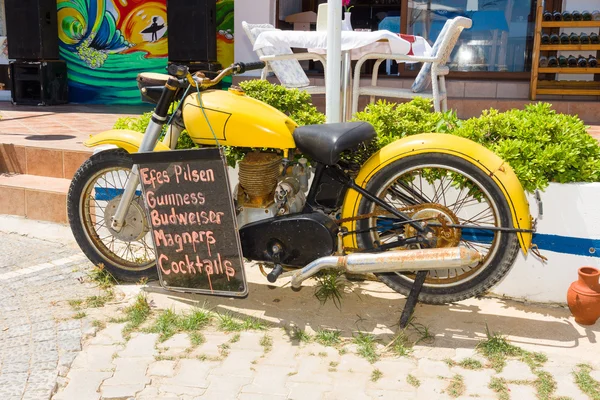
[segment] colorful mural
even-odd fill
[[[117,104],[141,104],[140,96],[135,78],[142,71],[164,73],[168,58],[167,21],[166,0],[58,0],[58,8],[60,55],[67,63],[69,75],[69,96],[71,102],[84,103]],[[217,0],[217,48],[218,60],[224,67],[234,63],[234,0]]]
[[[58,8],[60,55],[67,63],[69,75],[69,101],[83,103],[124,104],[140,104],[140,97],[135,78],[140,71],[163,72],[168,60],[166,10],[166,0],[58,0]]]
[[[218,0],[217,5],[217,58],[219,63],[224,67],[231,65],[234,61],[234,0]]]

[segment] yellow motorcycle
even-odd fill
[[[213,79],[190,73],[187,67],[171,65],[168,74],[140,74],[138,82],[143,98],[157,105],[145,134],[127,130],[113,130],[96,135],[86,142],[87,147],[104,146],[83,164],[74,177],[68,196],[68,213],[72,231],[82,250],[93,263],[100,264],[118,278],[131,282],[156,275],[156,265],[150,225],[146,217],[137,165],[132,162],[131,153],[173,150],[183,129],[199,147],[229,146],[267,150],[249,152],[237,165],[239,182],[233,194],[243,256],[271,270],[267,277],[271,283],[284,276],[292,276],[292,288],[299,288],[303,281],[326,268],[356,273],[373,273],[393,290],[408,295],[420,271],[427,271],[418,300],[433,304],[454,302],[481,294],[500,281],[511,268],[520,248],[525,254],[529,250],[533,233],[528,203],[523,188],[509,165],[489,150],[467,139],[445,134],[422,134],[398,140],[379,150],[361,165],[355,165],[344,155],[373,140],[377,136],[371,124],[361,122],[317,125],[300,127],[287,116],[269,105],[248,97],[238,88],[209,90],[226,76],[264,67],[263,63],[235,63]],[[169,115],[171,104],[180,99],[180,106]]]

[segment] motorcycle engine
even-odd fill
[[[282,176],[283,158],[276,153],[252,152],[246,155],[243,161],[239,162],[239,183],[237,187],[238,226],[241,227],[250,223],[281,215],[301,212],[307,199],[305,193],[308,189],[308,181],[310,177],[310,169],[307,165],[306,159],[301,159],[298,165],[288,169],[286,176]]]

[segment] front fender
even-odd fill
[[[486,148],[470,140],[452,135],[431,133],[411,136],[396,141],[386,146],[373,155],[362,167],[356,179],[356,183],[364,188],[373,176],[386,166],[399,159],[415,155],[429,153],[440,153],[453,155],[461,158],[471,163],[486,173],[496,182],[506,198],[511,212],[514,227],[520,229],[531,229],[532,221],[529,210],[529,205],[523,188],[512,168],[497,155]],[[361,197],[355,190],[348,190],[342,208],[342,218],[349,218],[357,215]],[[526,255],[531,245],[532,233],[517,233],[522,250]],[[345,246],[354,248],[358,246],[355,234],[345,236],[344,242]],[[343,225],[351,232],[356,230],[356,222],[348,222]]]
[[[114,145],[125,150],[129,153],[137,153],[143,138],[143,134],[132,130],[113,129],[113,130],[106,131],[93,136],[83,143],[87,147],[94,147],[104,145]],[[157,142],[154,151],[167,151],[171,150],[170,148],[161,142]]]

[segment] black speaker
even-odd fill
[[[216,61],[217,57],[216,38],[216,0],[167,0],[168,47],[169,60],[175,62],[187,62]]]
[[[10,63],[10,71],[12,86],[11,94],[13,103],[20,105],[54,105],[68,103],[68,97],[67,68],[65,61],[59,60],[52,61],[31,62],[27,61],[15,61]]]
[[[57,0],[5,0],[6,26],[8,41],[8,57],[12,59],[32,60],[59,59],[58,40],[57,11]]]

